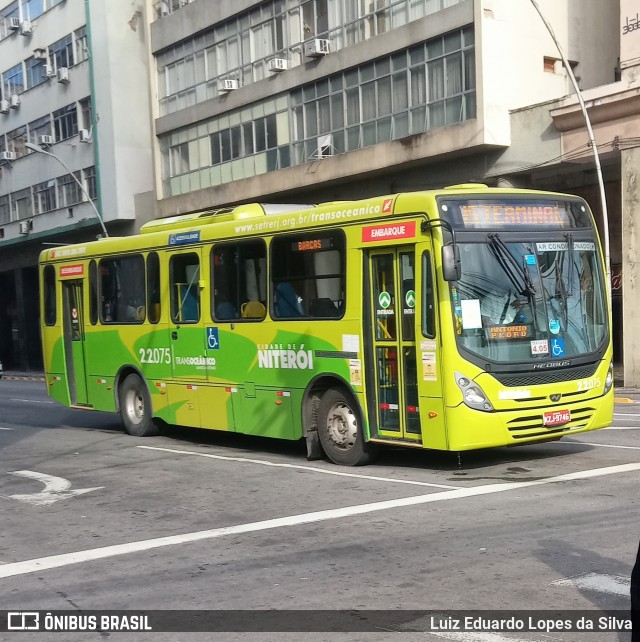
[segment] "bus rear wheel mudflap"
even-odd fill
[[[354,399],[346,392],[337,388],[331,388],[322,396],[318,412],[318,436],[323,449],[330,460],[336,464],[353,466],[367,464],[371,458],[370,445],[365,444],[358,407]]]
[[[118,388],[119,409],[122,422],[127,433],[133,436],[143,437],[156,435],[159,431],[152,417],[152,407],[149,393],[145,384],[138,374],[128,374]]]

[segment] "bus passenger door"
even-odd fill
[[[202,320],[203,314],[200,285],[201,281],[201,254],[197,248],[169,253],[169,286],[170,290],[169,339],[172,369],[172,382],[168,384],[168,394],[169,402],[175,409],[177,424],[190,426],[200,426],[199,391],[200,383],[205,383],[207,376],[205,338]]]
[[[72,405],[88,405],[88,398],[86,374],[83,293],[83,284],[81,280],[62,281],[63,295],[63,322],[65,362],[68,379],[70,399]]]
[[[412,246],[370,252],[369,257],[370,311],[371,326],[366,330],[368,342],[369,361],[373,366],[367,377],[370,403],[369,414],[372,419],[372,437],[421,443],[421,437],[417,375],[415,323],[416,298],[415,287],[415,251]]]

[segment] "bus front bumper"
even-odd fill
[[[559,439],[563,437],[610,426],[613,420],[614,394],[612,390],[606,395],[560,406],[544,406],[535,408],[486,412],[471,409],[464,404],[447,408],[447,422],[448,446],[450,450],[456,451],[541,442]],[[570,412],[570,419],[566,422],[567,416],[560,419],[561,423],[554,424],[548,415],[561,410]],[[549,422],[545,425],[545,413]]]

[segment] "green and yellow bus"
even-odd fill
[[[42,332],[47,386],[50,396],[66,406],[119,412],[127,432],[138,437],[155,434],[159,423],[204,428],[294,440],[305,439],[309,459],[326,456],[338,465],[363,465],[379,445],[458,451],[545,441],[609,426],[613,415],[612,341],[603,257],[593,217],[585,201],[575,196],[537,191],[497,189],[474,183],[440,189],[316,205],[247,205],[156,220],[144,225],[138,235],[49,249],[40,254]]]

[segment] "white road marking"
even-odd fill
[[[477,487],[456,489],[416,496],[301,514],[226,527],[143,540],[22,561],[0,565],[0,578],[12,577],[71,565],[169,546],[219,538],[228,535],[235,535],[337,519],[403,507],[416,506],[441,501],[486,495],[518,489],[629,472],[640,470],[640,463],[632,463],[565,474],[549,478],[522,482],[482,485]]]
[[[227,461],[236,461],[236,462],[257,464],[272,467],[278,467],[294,469],[332,475],[403,484],[422,486],[446,489],[457,489],[462,487],[409,480],[381,477],[359,474],[342,472],[338,470],[323,469],[311,466],[307,466],[283,463],[276,463],[264,460],[218,455],[193,451],[173,449],[150,446],[137,446],[138,448],[177,454],[191,455]]]
[[[34,471],[23,470],[7,473],[14,475],[36,480],[41,482],[45,485],[44,489],[39,492],[30,494],[15,494],[7,497],[13,499],[38,506],[48,505],[58,501],[104,488],[98,487],[70,490],[71,482],[64,478]]]
[[[613,415],[619,417],[640,417],[640,414],[638,413],[615,413],[614,411]]]
[[[640,430],[640,426],[617,426],[613,425],[603,429],[606,430]]]
[[[584,590],[588,590],[596,592],[616,595],[628,597],[630,593],[630,579],[626,577],[595,573],[584,574],[571,578],[555,581],[551,584],[558,586],[569,586]]]
[[[586,442],[574,440],[568,440],[566,441],[561,441],[556,445],[586,445],[598,447],[619,449],[623,449],[640,450],[640,446],[634,446],[614,445],[606,444],[591,442]]]
[[[0,430],[9,431],[15,430],[13,428],[5,427],[0,427]]]
[[[20,399],[14,398],[10,400],[12,401],[19,402],[36,403],[47,404],[52,404],[56,403],[56,402],[45,400],[22,399]]]

